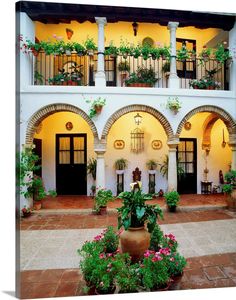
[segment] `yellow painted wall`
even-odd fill
[[[115,161],[120,158],[124,158],[128,160],[128,168],[125,172],[125,190],[130,190],[129,184],[133,181],[132,177],[132,173],[137,166],[142,172],[143,191],[148,192],[148,174],[146,164],[147,160],[155,159],[161,164],[165,155],[168,151],[167,141],[167,137],[163,128],[159,121],[147,113],[142,112],[139,114],[143,117],[142,122],[138,127],[144,131],[144,151],[138,154],[131,152],[130,148],[131,142],[131,131],[137,127],[134,122],[134,117],[137,113],[130,113],[123,116],[114,123],[109,132],[107,143],[107,151],[105,155],[106,167],[106,186],[116,193],[116,175],[114,165]],[[156,177],[156,191],[166,188],[166,179],[162,177],[162,176],[158,170]],[[125,143],[125,149],[119,150],[114,148],[114,140],[123,140]],[[161,140],[163,145],[160,150],[153,150],[151,144],[153,140]]]
[[[227,143],[225,148],[221,148],[222,138],[223,134],[222,133],[224,128],[225,141],[228,142],[229,140],[229,136],[228,131],[223,121],[219,119],[214,125],[211,132],[211,149],[209,154],[207,157],[207,167],[209,170],[208,177],[208,181],[211,181],[218,186],[219,182],[219,170],[223,170],[223,173],[227,172],[229,167],[228,166],[231,160],[231,150]],[[204,173],[203,171],[206,166],[206,162],[205,161],[206,157],[205,152],[202,148],[203,125],[210,113],[198,113],[192,117],[188,120],[192,125],[191,130],[187,130],[183,129],[181,133],[180,138],[197,138],[197,165],[198,175],[197,180],[198,186],[198,190],[200,193],[200,183],[204,178]]]
[[[166,26],[162,26],[158,24],[146,23],[139,23],[138,32],[136,37],[134,36],[131,22],[119,22],[115,23],[108,23],[105,27],[105,44],[107,47],[112,40],[115,45],[119,46],[121,38],[125,41],[136,44],[141,43],[145,37],[151,37],[156,43],[159,42],[168,45],[170,33]],[[48,40],[46,39],[54,40],[53,35],[55,34],[62,37],[64,41],[68,41],[66,34],[66,28],[71,28],[74,32],[71,41],[77,41],[82,42],[86,40],[87,36],[92,37],[97,44],[97,24],[88,22],[80,23],[73,21],[69,24],[45,24],[38,22],[35,22],[36,32],[36,37],[40,40]],[[199,52],[205,44],[221,31],[218,29],[213,28],[205,29],[198,29],[194,27],[181,27],[177,29],[176,38],[182,38],[195,39],[197,42],[197,51]]]
[[[96,157],[93,148],[94,140],[92,132],[89,126],[85,120],[81,117],[73,113],[67,112],[58,112],[46,118],[42,123],[42,129],[40,133],[33,136],[36,138],[42,139],[42,175],[45,185],[46,189],[55,189],[56,185],[55,178],[56,177],[55,170],[56,165],[55,164],[55,152],[56,148],[55,144],[56,140],[56,134],[65,133],[69,134],[78,133],[87,133],[87,160],[91,157]],[[65,124],[70,121],[73,125],[73,129],[69,131],[65,129]],[[90,176],[88,176],[88,192],[90,192],[90,186],[93,184],[91,180]]]

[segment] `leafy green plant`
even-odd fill
[[[66,72],[64,68],[62,69],[58,69],[59,73],[57,74],[53,77],[48,79],[49,84],[59,85],[63,84],[63,83],[68,81],[70,79],[69,74],[69,72]]]
[[[178,253],[174,252],[173,254],[172,252],[169,258],[167,266],[168,270],[169,276],[174,277],[174,276],[178,276],[182,275],[183,271],[183,270],[187,264],[187,262],[185,258]]]
[[[116,277],[116,283],[118,287],[119,293],[132,293],[137,292],[141,283],[141,281],[139,273],[139,264],[124,264],[124,267],[120,269],[117,273]]]
[[[166,263],[166,258],[165,260],[161,254],[162,253],[147,250],[144,254],[144,258],[140,268],[140,270],[142,281],[142,285],[145,289],[146,290],[156,290],[162,288],[166,286],[169,280],[169,276],[168,269]]]
[[[113,201],[114,200],[113,197],[112,192],[111,190],[101,189],[99,189],[95,197],[95,210],[98,211],[99,211],[101,207],[105,207],[109,201]]]
[[[171,191],[166,193],[165,192],[164,197],[166,202],[169,207],[177,206],[180,199],[179,193],[176,191]]]
[[[158,162],[156,160],[152,159],[151,159],[147,161],[146,164],[146,165],[149,170],[155,170],[157,168],[158,164]]]
[[[34,76],[34,84],[37,85],[39,84],[40,85],[44,84],[43,83],[44,76],[36,70],[35,69]]]
[[[154,228],[157,221],[158,217],[163,217],[162,211],[159,205],[151,205],[145,204],[146,200],[151,200],[153,197],[143,193],[139,187],[137,191],[133,188],[131,192],[126,191],[119,194],[117,198],[122,200],[122,207],[117,208],[118,214],[118,228],[124,227],[125,231],[130,227],[138,227],[142,226],[146,224],[149,232],[152,232]]]
[[[92,118],[94,117],[98,114],[97,109],[98,108],[102,109],[101,108],[106,104],[106,99],[104,98],[99,97],[93,101],[91,100],[86,100],[86,103],[91,103],[91,106],[89,112],[89,117]]]
[[[115,45],[114,47],[113,41],[110,41],[110,42],[109,46],[105,49],[104,53],[105,55],[109,55],[115,57],[119,54],[119,50]]]
[[[224,177],[226,182],[232,184],[232,185],[236,185],[236,170],[232,170],[228,172],[227,172]]]
[[[151,234],[150,240],[150,244],[149,249],[158,252],[161,247],[160,245],[162,240],[164,236],[163,232],[158,224],[155,224],[155,226]]]
[[[115,169],[118,170],[125,170],[128,166],[128,161],[126,159],[122,158],[118,159],[115,161]]]
[[[151,85],[149,86],[154,86],[157,80],[155,71],[154,70],[151,66],[148,68],[147,68],[143,66],[139,66],[136,72],[131,73],[129,76],[125,81],[126,86],[128,86],[133,83],[145,83]]]
[[[190,52],[186,47],[186,45],[182,45],[182,47],[176,51],[176,59],[181,61],[185,61],[190,58]]]
[[[130,47],[130,43],[126,40],[125,42],[122,38],[120,41],[119,52],[119,54],[123,56],[124,59],[128,58],[127,57],[131,52]]]
[[[178,112],[179,110],[182,106],[181,107],[181,103],[178,98],[179,97],[172,97],[174,98],[169,97],[167,101],[166,108],[171,109],[169,110]]]
[[[118,69],[121,73],[122,72],[128,71],[129,73],[130,69],[130,66],[128,62],[126,61],[121,61],[118,65]]]
[[[169,156],[166,154],[160,168],[160,172],[164,177],[168,177],[168,170],[169,160]],[[184,169],[180,166],[180,159],[178,159],[177,162],[177,175],[180,176],[184,173]]]
[[[96,176],[97,160],[94,158],[90,158],[87,165],[87,174],[91,174],[94,180],[96,180]]]
[[[107,229],[106,228],[104,232],[103,230],[103,236],[102,241],[104,248],[104,252],[107,253],[113,253],[117,251],[119,243],[119,237],[117,233],[115,232],[113,227],[112,226],[108,226]]]
[[[224,184],[222,188],[222,191],[225,193],[230,195],[233,189],[232,185],[230,184]]]
[[[95,50],[93,51],[97,50],[97,47],[95,43],[93,38],[91,38],[87,37],[86,41],[84,43],[85,48],[88,50]]]
[[[167,60],[163,65],[162,69],[164,73],[166,73],[170,72],[170,61]]]
[[[75,42],[73,44],[74,51],[75,50],[79,56],[82,56],[86,54],[86,50],[84,46],[82,44]]]
[[[219,63],[224,64],[224,62],[231,58],[230,53],[227,49],[225,49],[223,44],[218,44],[216,50],[215,49],[214,54],[215,58]]]

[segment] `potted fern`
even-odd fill
[[[157,161],[153,159],[151,159],[147,161],[146,164],[146,165],[148,169],[148,173],[152,175],[156,173],[156,169],[158,165]]]
[[[124,173],[124,171],[127,167],[128,165],[128,161],[126,159],[122,158],[118,159],[115,162],[115,164],[116,174],[120,175]]]

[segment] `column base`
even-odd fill
[[[95,75],[95,86],[104,86],[105,88],[106,84],[106,81],[105,72],[101,71],[98,71]]]
[[[179,89],[180,87],[180,79],[177,77],[171,77],[171,74],[168,81],[168,87],[170,88],[174,88]]]

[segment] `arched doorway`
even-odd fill
[[[42,177],[46,189],[56,189],[58,195],[87,195],[90,184],[90,177],[87,181],[87,159],[95,155],[93,149],[94,139],[97,135],[96,129],[93,123],[84,112],[77,108],[69,105],[55,105],[53,110],[51,107],[44,108],[37,112],[31,119],[28,125],[26,139],[28,143],[41,140],[42,150]]]
[[[178,127],[177,132],[180,138],[180,143],[177,148],[177,156],[179,168],[183,171],[181,175],[178,176],[178,192],[186,194],[212,192],[214,187],[218,187],[219,183],[219,172],[221,169],[224,173],[228,171],[232,155],[230,147],[228,144],[229,140],[229,136],[235,129],[235,124],[231,116],[221,108],[213,106],[202,106],[191,111],[183,118]],[[206,184],[210,188],[206,190],[205,189]],[[220,193],[220,186],[218,190]]]

